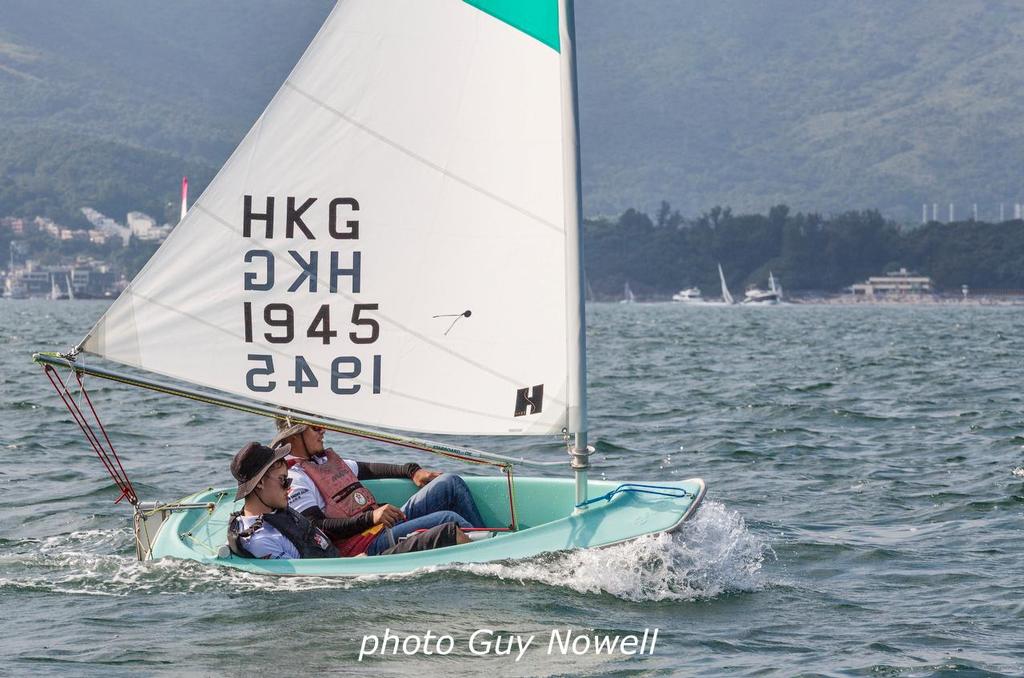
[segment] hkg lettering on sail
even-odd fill
[[[360,250],[339,251],[330,247],[344,241],[359,241],[358,199],[342,196],[326,202],[314,197],[305,198],[268,196],[259,201],[246,194],[243,201],[242,236],[261,245],[244,251],[242,288],[255,300],[274,293],[272,300],[242,302],[242,337],[246,344],[294,345],[299,352],[346,342],[354,346],[374,344],[380,338],[380,325],[373,312],[379,310],[379,303],[350,303],[349,295],[362,294],[363,257]],[[360,392],[381,393],[381,355],[338,355],[332,358],[329,370],[315,368],[303,354],[294,354],[294,365],[275,365],[275,354],[249,353],[250,368],[245,377],[247,389],[262,394],[278,389],[278,368],[291,379],[280,384],[296,394],[328,387],[335,395],[353,395]],[[267,241],[293,240],[283,252]],[[322,304],[324,293],[340,295],[338,299]],[[316,248],[317,237],[329,247]],[[369,377],[363,376],[365,363],[369,364]],[[281,362],[281,349],[275,350],[277,361]],[[318,295],[311,305],[307,295]]]

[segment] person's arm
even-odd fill
[[[402,464],[376,463],[362,462],[356,461],[358,470],[357,476],[360,481],[388,478],[400,478],[413,479],[417,471],[421,470],[420,465],[413,462]]]
[[[253,556],[260,559],[290,559],[299,558],[299,554],[292,544],[281,534],[275,530],[272,534],[268,529],[260,529],[251,537],[240,540],[244,548]]]
[[[317,527],[335,539],[342,539],[357,535],[374,525],[373,511],[367,511],[356,516],[348,518],[327,518],[319,507],[311,506],[300,512]]]

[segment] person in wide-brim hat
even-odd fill
[[[311,524],[306,518],[289,508],[289,490],[291,482],[284,459],[290,452],[289,446],[285,445],[275,449],[254,441],[247,444],[236,454],[231,463],[231,472],[239,484],[235,500],[244,500],[243,509],[231,514],[227,532],[228,549],[235,555],[248,558],[311,558],[336,557],[340,554],[326,535]]]
[[[236,501],[247,497],[253,490],[273,464],[287,456],[290,452],[290,445],[285,445],[276,448],[264,446],[255,441],[247,444],[236,454],[231,463],[231,473],[239,484],[235,498]]]

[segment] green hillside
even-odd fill
[[[958,203],[961,217],[977,201],[982,219],[997,216],[997,203],[1024,200],[1018,159],[1024,147],[1024,118],[1020,114],[1024,77],[1024,3],[1008,0],[892,0],[867,2],[784,0],[646,0],[642,3],[587,0],[579,16],[584,177],[589,210],[616,213],[629,204],[653,207],[664,197],[691,216],[715,204],[732,205],[736,210],[766,211],[772,204],[785,203],[797,209],[824,211],[876,208],[894,219],[919,221],[922,202]]]
[[[290,1],[228,2],[129,0],[78,0],[71,2],[4,0],[0,33],[0,214],[45,215],[74,221],[79,207],[86,203],[121,219],[128,210],[139,209],[161,216],[175,210],[181,175],[188,174],[196,190],[206,184],[271,98],[332,6],[328,1],[295,3]]]
[[[663,197],[691,216],[720,203],[741,212],[762,212],[781,202],[803,212],[874,208],[899,221],[918,221],[922,202],[958,203],[960,218],[977,201],[983,220],[996,217],[997,204],[1024,200],[1017,159],[1024,150],[1024,120],[1017,110],[1024,79],[1024,4],[1010,0],[895,0],[853,3],[836,0],[721,0],[711,3],[688,0],[580,0],[577,7],[585,209],[588,214],[617,214],[631,205],[653,211]],[[178,177],[186,172],[201,189],[258,115],[332,7],[332,0],[75,0],[4,0],[0,20],[0,214],[45,215],[72,220],[83,202],[120,217],[131,208],[162,214],[176,199]]]

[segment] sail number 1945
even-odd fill
[[[306,389],[319,388],[321,377],[326,377],[332,392],[337,395],[354,395],[361,390],[362,384],[356,382],[363,372],[363,362],[356,356],[341,356],[333,359],[328,373],[319,376],[303,355],[295,355],[293,378],[287,381],[287,386],[299,395]],[[259,393],[273,392],[279,384],[275,378],[275,363],[272,355],[264,354],[248,354],[247,358],[252,366],[246,373],[246,386],[251,391]],[[373,355],[370,370],[369,385],[373,394],[379,394],[381,390],[381,355]]]
[[[374,344],[380,336],[380,324],[371,314],[380,307],[375,303],[362,303],[353,305],[349,328],[338,328],[331,323],[331,305],[323,304],[311,318],[300,322],[293,307],[284,303],[271,303],[262,307],[262,313],[254,313],[252,302],[245,302],[243,306],[244,318],[244,341],[251,344],[257,338],[270,344],[289,344],[296,340],[307,343],[311,340],[329,346],[337,337],[357,345]],[[351,395],[359,393],[366,381],[375,395],[381,392],[381,355],[372,355],[368,381],[364,376],[363,385],[357,381],[364,372],[364,363],[359,357],[349,355],[333,358],[329,369],[314,369],[303,355],[294,355],[294,366],[281,367],[284,374],[292,377],[284,383],[298,395],[305,390],[319,388],[323,380],[336,395]],[[247,388],[254,393],[274,392],[278,386],[274,356],[267,354],[248,354],[250,366],[245,379]]]

